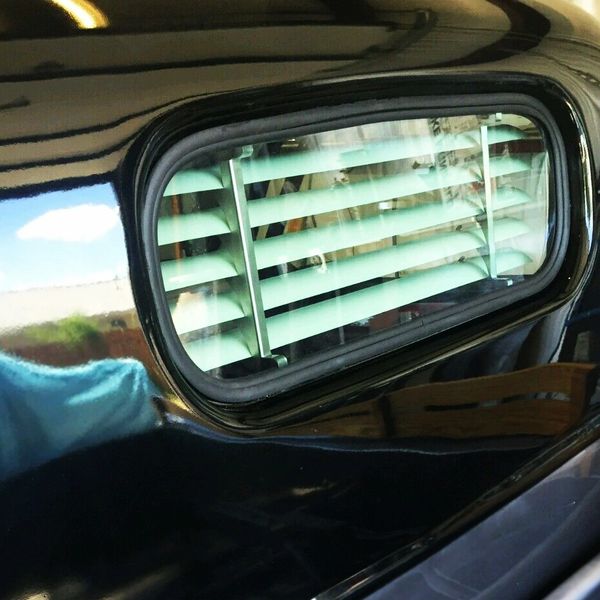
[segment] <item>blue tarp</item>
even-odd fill
[[[150,430],[158,425],[158,415],[151,398],[160,395],[141,362],[133,359],[107,359],[75,367],[59,368],[35,364],[0,353],[0,479],[4,479],[76,450]]]

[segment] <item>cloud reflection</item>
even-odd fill
[[[91,242],[103,237],[119,224],[119,212],[117,207],[110,207],[105,204],[82,204],[73,207],[50,210],[31,220],[17,230],[16,234],[19,239],[24,240],[38,239],[42,240],[72,242]]]

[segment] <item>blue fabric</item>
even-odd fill
[[[141,363],[133,359],[107,359],[75,367],[63,368],[50,367],[28,362],[0,353],[0,479],[4,479],[76,450],[149,430],[158,425],[158,416],[151,398],[160,395]]]

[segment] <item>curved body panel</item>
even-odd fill
[[[125,598],[336,597],[364,593],[430,554],[538,481],[598,437],[596,385],[600,358],[599,264],[596,255],[596,194],[600,165],[600,9],[585,10],[565,1],[412,0],[143,2],[35,0],[26,4],[8,1],[0,10],[0,473],[0,523],[6,551],[0,581],[1,599],[46,592],[52,599],[119,595]],[[525,93],[544,103],[557,121],[566,147],[572,221],[563,270],[543,294],[348,371],[264,401],[243,403],[212,402],[200,396],[171,366],[157,337],[139,231],[144,179],[163,151],[195,131],[301,110],[393,98],[472,94]],[[588,550],[584,544],[563,550],[574,558]]]

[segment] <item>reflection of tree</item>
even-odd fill
[[[129,311],[118,311],[99,316],[89,316],[75,315],[53,322],[26,326],[3,337],[3,349],[24,359],[47,365],[62,367],[78,365],[94,360],[100,360],[106,358],[135,358],[143,363],[153,379],[161,388],[167,385],[154,361],[141,329],[130,324],[135,325],[137,318]]]
[[[40,344],[56,343],[63,344],[69,347],[79,346],[87,344],[103,344],[103,339],[96,319],[79,315],[73,315],[57,322],[31,326],[28,332],[28,336],[31,340]]]

